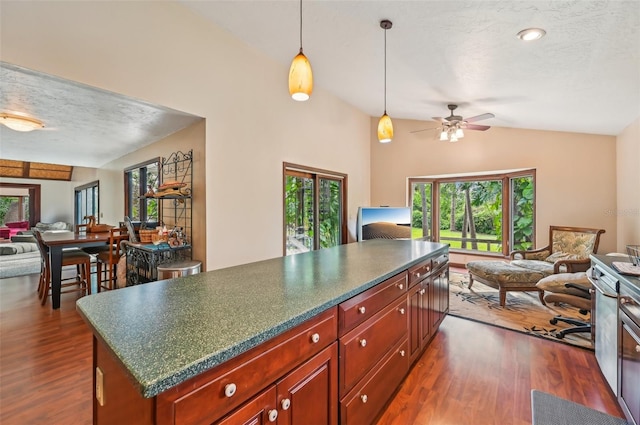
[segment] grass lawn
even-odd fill
[[[451,248],[461,248],[461,241],[452,241],[446,239],[448,238],[462,238],[462,232],[451,231],[449,230],[440,230],[440,238],[442,243],[449,243]],[[483,240],[499,240],[496,235],[477,233],[476,238]],[[423,233],[421,228],[412,228],[412,238],[422,238]],[[495,243],[490,243],[490,252],[501,252],[501,244]],[[478,242],[478,251],[488,251],[486,242]],[[470,249],[470,244],[467,242],[467,249]]]

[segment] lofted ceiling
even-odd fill
[[[314,69],[315,88],[329,92],[372,116],[380,116],[384,108],[384,31],[378,23],[384,18],[393,21],[393,27],[387,31],[387,111],[391,117],[424,121],[448,115],[447,103],[459,104],[456,114],[468,117],[490,112],[496,116],[479,123],[493,126],[616,135],[640,116],[640,1],[539,0],[499,1],[303,0],[303,48]],[[202,118],[196,116],[4,63],[0,67],[0,111],[21,111],[45,121],[46,129],[20,135],[0,125],[1,158],[92,167],[97,167],[188,126]],[[180,0],[180,3],[283,66],[283,79],[299,47],[299,2],[295,0],[274,0],[194,1]],[[525,43],[515,37],[519,30],[538,26],[548,32],[541,40]],[[432,122],[416,123],[416,129],[432,127]]]
[[[448,115],[447,103],[459,104],[457,114],[468,117],[490,112],[496,117],[481,123],[495,126],[616,135],[640,116],[640,1],[539,0],[509,1],[450,0],[444,1],[356,0],[303,0],[303,49],[313,68],[315,86],[328,91],[372,116],[380,116],[384,108],[384,31],[379,24],[384,18],[392,21],[393,27],[387,31],[387,111],[392,118],[427,120]],[[299,2],[295,0],[258,1],[183,1],[184,4],[259,51],[288,67],[299,48]],[[531,27],[544,28],[548,34],[540,40],[526,43],[515,37],[519,31]]]

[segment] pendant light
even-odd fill
[[[300,0],[300,47],[299,52],[292,61],[289,73],[289,92],[293,99],[297,101],[305,101],[309,99],[313,89],[313,77],[310,63],[307,58],[303,53],[302,42],[302,0]]]
[[[386,54],[386,33],[388,29],[392,28],[392,22],[388,20],[382,20],[379,26],[385,30],[384,43],[384,112],[379,121],[378,126],[378,138],[380,143],[388,143],[392,141],[393,137],[393,125],[391,119],[387,114],[386,107],[386,61],[387,63]]]

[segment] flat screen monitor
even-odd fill
[[[408,207],[359,207],[357,221],[357,235],[358,241],[362,241],[370,239],[411,239],[411,209]]]

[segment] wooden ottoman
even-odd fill
[[[470,277],[469,288],[472,287],[474,280],[478,281],[499,290],[499,298],[500,306],[504,306],[506,302],[506,291],[537,291],[542,304],[546,305],[544,299],[544,291],[536,287],[536,283],[546,275],[542,272],[525,268],[503,261],[474,261],[466,264]]]

